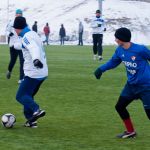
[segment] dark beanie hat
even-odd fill
[[[101,11],[100,10],[96,10],[96,13],[101,13]]]
[[[23,29],[27,26],[26,21],[26,19],[24,18],[25,17],[19,16],[15,18],[13,27],[16,29]]]
[[[118,29],[117,29],[115,33],[115,37],[120,40],[124,42],[130,42],[131,38],[131,31],[128,29],[123,27]]]

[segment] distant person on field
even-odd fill
[[[19,56],[20,68],[20,75],[18,83],[21,83],[24,77],[23,65],[24,61],[22,52],[21,47],[21,40],[17,35],[13,27],[13,25],[14,21],[10,21],[7,26],[6,29],[6,33],[8,37],[9,41],[8,39],[8,43],[10,48],[10,60],[8,66],[8,70],[6,74],[6,78],[9,79],[11,78],[12,71],[16,62],[18,56]],[[17,9],[15,13],[15,17],[22,16],[23,14],[23,13],[21,9]]]
[[[115,52],[110,60],[104,64],[98,67],[94,73],[97,79],[100,79],[101,76],[105,71],[116,68],[119,64],[123,63],[126,69],[127,79],[127,81],[119,97],[115,107],[125,126],[126,130],[126,131],[116,136],[119,138],[132,138],[136,136],[136,132],[132,123],[130,115],[127,109],[128,105],[135,100],[140,99],[142,103],[148,119],[150,119],[150,63],[149,65],[150,59],[150,51],[146,46],[137,44],[131,42],[131,33],[129,29],[125,28],[120,28],[116,30],[115,35],[115,40],[118,45],[118,46]],[[140,110],[135,110],[138,111]]]
[[[78,32],[79,36],[79,41],[78,45],[84,46],[83,45],[83,34],[84,28],[82,22],[80,20],[79,24],[79,28]]]
[[[102,54],[103,50],[102,46],[103,40],[103,32],[106,31],[105,22],[105,21],[101,16],[101,12],[100,10],[96,10],[96,16],[92,18],[91,23],[91,27],[93,31],[92,30],[93,45],[93,59],[96,60],[98,54],[98,58],[101,62],[102,58]]]
[[[22,37],[22,47],[23,55],[25,60],[24,65],[24,70],[25,76],[23,81],[20,85],[18,90],[16,96],[17,101],[23,105],[24,113],[25,117],[27,120],[25,124],[23,125],[26,127],[36,128],[37,126],[37,120],[45,115],[45,111],[40,109],[39,105],[35,102],[34,96],[35,96],[44,80],[47,78],[48,74],[48,69],[46,59],[46,57],[42,41],[36,32],[30,30],[27,25],[26,20],[25,18],[20,16],[21,17],[16,17],[14,23],[14,27],[17,34],[17,35]]]
[[[60,41],[60,45],[64,45],[65,38],[66,34],[66,31],[63,24],[61,24],[61,27],[59,31]]]
[[[46,22],[46,25],[43,30],[45,35],[45,39],[44,44],[46,41],[47,45],[49,45],[48,41],[49,42],[50,29],[48,22],[47,24]]]
[[[32,27],[32,29],[33,31],[38,32],[37,21],[35,21]]]

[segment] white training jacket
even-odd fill
[[[96,16],[92,18],[91,21],[92,34],[103,34],[105,27],[106,29],[105,21],[102,17],[98,18]],[[100,27],[97,26],[100,25]]]
[[[8,38],[9,36],[10,35],[8,34],[13,33],[13,36],[10,36],[9,45],[9,47],[15,46],[13,47],[17,50],[21,50],[21,46],[20,43],[21,45],[21,40],[17,35],[17,33],[16,33],[14,28],[13,27],[14,21],[12,21],[10,20],[6,27],[6,34]]]
[[[31,78],[43,78],[48,76],[48,68],[46,58],[45,51],[43,45],[43,44],[40,38],[36,32],[32,31],[27,27],[24,29],[23,29],[19,36],[23,37],[22,38],[22,49],[24,60],[24,72],[25,76],[27,76]],[[40,60],[42,62],[43,66],[43,68],[42,69],[34,67],[33,61],[37,59]]]

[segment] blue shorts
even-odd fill
[[[121,93],[120,96],[122,96],[132,100],[140,99],[142,102],[145,109],[150,109],[150,86],[136,85],[131,85],[127,83]]]

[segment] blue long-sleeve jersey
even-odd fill
[[[122,61],[124,65],[125,65],[127,74],[127,82],[130,84],[143,85],[150,86],[150,67],[149,63],[150,59],[150,50],[146,47],[144,45],[140,45],[133,43],[132,42],[130,48],[126,49],[122,48],[124,47],[119,46],[116,50],[114,54],[110,60],[106,63],[104,65],[100,66],[101,71],[104,72],[107,70],[112,69],[118,66]]]

